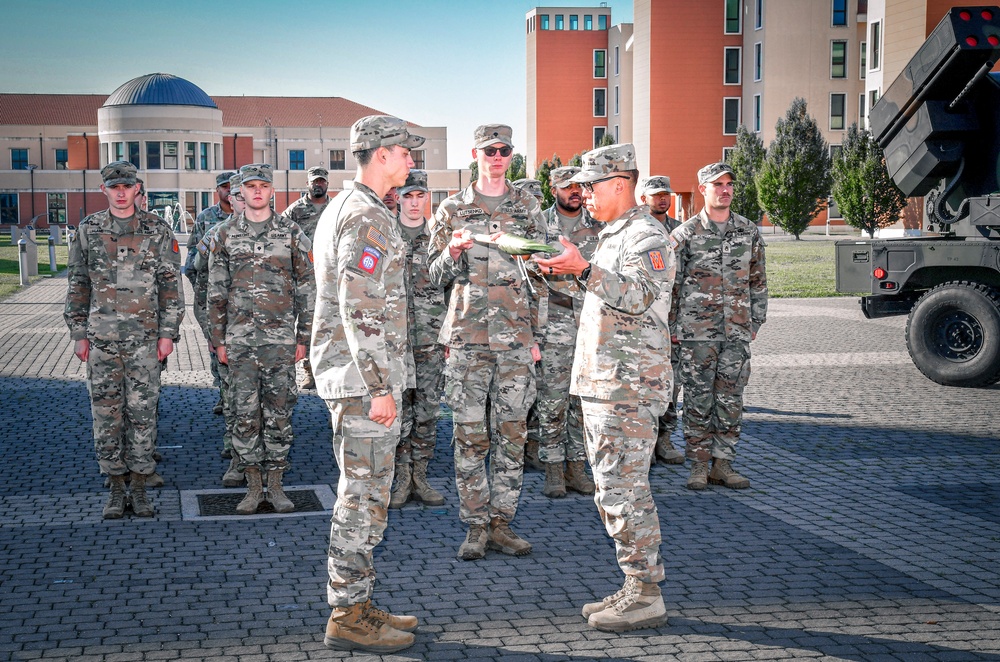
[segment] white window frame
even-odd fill
[[[593,58],[592,63],[594,71],[593,79],[606,80],[608,77],[608,56],[607,49],[593,49]],[[604,62],[603,66],[604,74],[603,76],[597,76],[596,73],[597,63],[596,65],[597,55],[600,51],[604,53]]]
[[[733,32],[728,31],[727,26],[728,22],[727,7],[729,0],[722,0],[723,4],[723,33],[727,35],[739,35],[743,33],[743,0],[736,0],[738,4],[737,11],[737,20],[739,25],[737,30]]]
[[[620,113],[620,86],[615,84],[614,89],[614,115],[619,117]]]
[[[830,131],[846,131],[847,107],[847,96],[845,93],[837,92],[829,93],[828,112],[828,125]],[[842,126],[839,128],[834,128],[833,123],[833,119],[834,117],[832,104],[833,98],[838,96],[843,99],[841,119]]]
[[[593,132],[592,136],[593,140],[593,148],[596,148],[598,143],[607,133],[607,126],[595,125],[593,128]],[[597,131],[601,129],[602,133],[601,138],[597,138]]]
[[[742,97],[723,97],[723,120],[722,135],[737,135],[742,118]],[[736,102],[737,115],[736,120],[736,129],[731,132],[726,132],[726,110],[728,102]]]
[[[829,74],[831,80],[845,80],[849,78],[849,43],[847,40],[839,39],[830,40],[830,67]],[[843,69],[843,76],[834,76],[834,46],[837,44],[843,44],[843,56],[844,60]]]
[[[874,21],[869,26],[869,38],[867,42],[870,46],[867,59],[869,71],[880,71],[882,66],[882,21]]]
[[[754,47],[754,81],[758,82],[762,80],[763,72],[763,46],[762,42],[755,42]]]
[[[592,99],[593,103],[592,108],[594,112],[593,117],[607,117],[608,106],[607,101],[607,87],[594,87],[593,90],[593,94]],[[596,114],[596,98],[598,91],[604,92],[604,114],[600,115]]]
[[[858,108],[859,120],[859,129],[865,130],[867,122],[866,103],[867,99],[866,94],[863,92],[859,94],[859,104]]]
[[[732,154],[735,150],[735,146],[730,147],[723,147],[722,154],[722,163],[728,163],[730,158]]]
[[[837,0],[831,0],[831,27],[841,28],[844,27],[849,27],[850,21],[850,17],[849,13],[850,9],[850,3],[848,0],[844,0],[844,24],[838,24],[834,23],[835,4]]]
[[[867,62],[867,41],[861,41],[859,49],[859,80],[866,80]]]
[[[724,67],[723,84],[727,86],[737,86],[742,84],[742,47],[724,47]],[[736,82],[729,82],[725,79],[728,72],[729,51],[737,51]]]
[[[763,10],[764,0],[755,0],[755,18],[754,16],[755,24],[755,30],[759,30],[763,28]]]
[[[761,133],[762,117],[762,101],[761,94],[753,94],[753,125],[755,133]]]

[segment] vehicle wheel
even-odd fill
[[[908,318],[906,337],[908,351],[916,367],[931,380],[944,385],[966,387],[986,386],[1000,380],[1000,294],[987,285],[955,281],[942,284],[930,290],[918,300]]]

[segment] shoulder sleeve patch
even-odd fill
[[[172,239],[172,249],[173,253],[179,253],[179,246],[178,242],[175,238],[173,241]]]
[[[357,267],[369,274],[374,274],[382,257],[382,253],[377,248],[369,246],[364,246],[358,261]]]
[[[374,244],[383,251],[387,250],[388,243],[384,235],[373,226],[368,228],[367,234],[366,236],[367,240]]]
[[[652,250],[647,253],[651,265],[654,271],[662,271],[666,269],[662,253],[660,250]]]

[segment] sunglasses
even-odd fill
[[[508,146],[498,147],[488,146],[483,148],[483,151],[487,157],[493,157],[499,152],[502,157],[506,157],[510,156],[512,152],[512,148]]]
[[[608,177],[596,180],[589,182],[585,182],[580,185],[588,192],[593,192],[593,188],[595,184],[602,182],[607,181],[618,178],[626,178],[626,176],[617,175]]]

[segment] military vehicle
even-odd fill
[[[907,314],[906,341],[909,354],[917,368],[930,379],[943,385],[977,387],[1000,381],[1000,74],[991,72],[1000,56],[1000,7],[953,7],[936,27],[869,114],[871,132],[884,151],[889,174],[907,197],[924,196],[924,224],[922,236],[866,240],[841,240],[836,243],[837,291],[867,293],[861,300],[862,311],[868,319]]]

